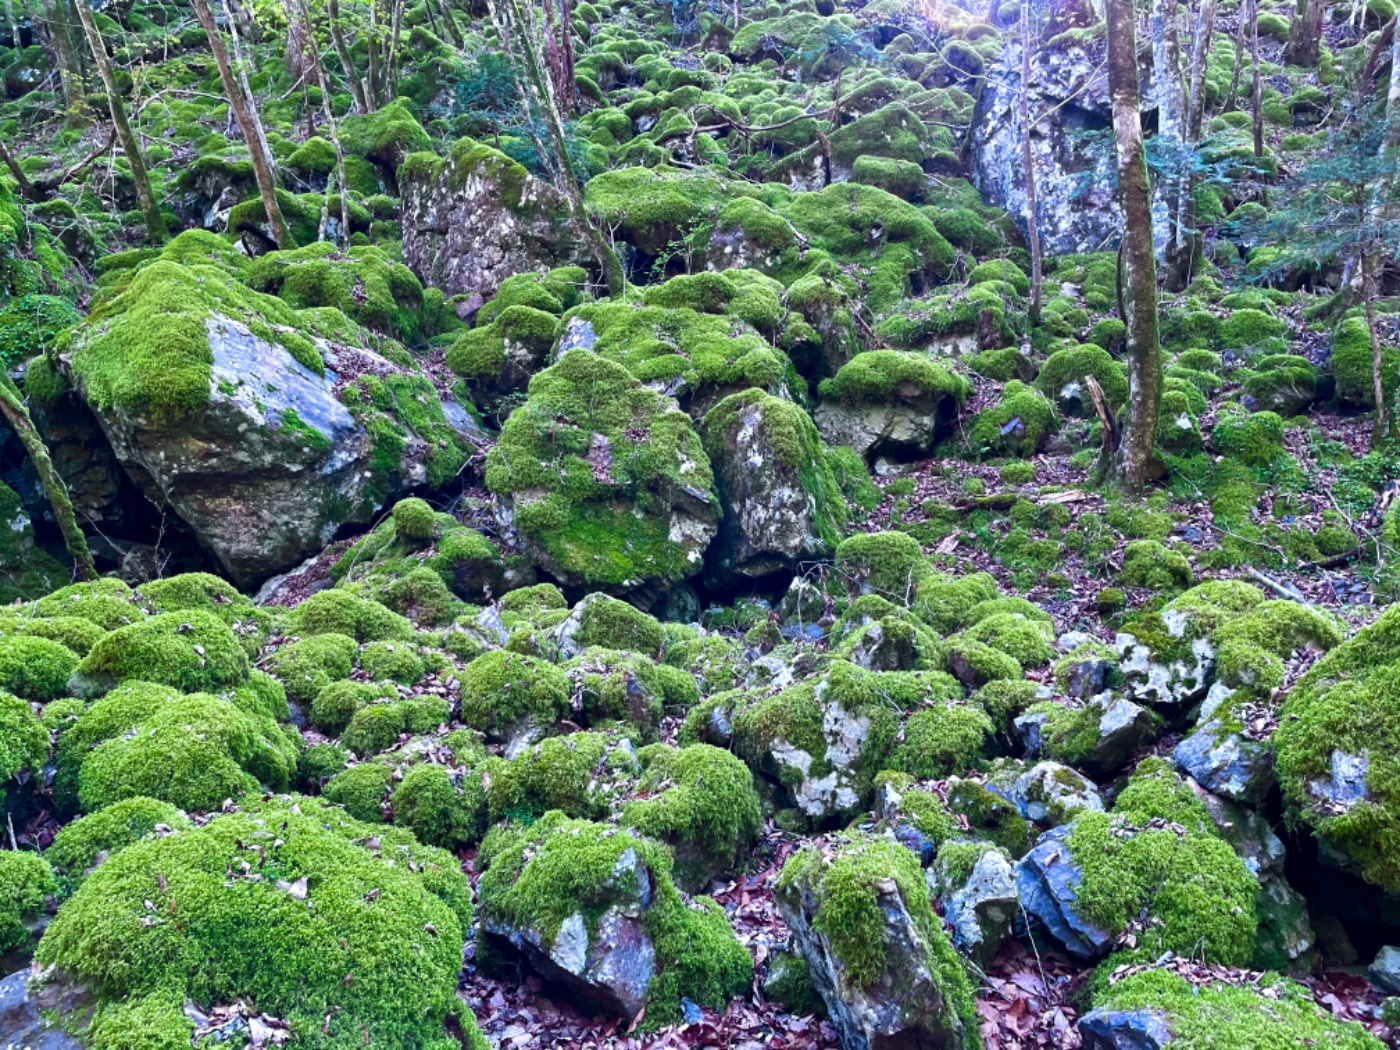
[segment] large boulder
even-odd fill
[[[953,425],[959,406],[971,390],[967,380],[927,355],[879,349],[856,355],[831,379],[820,384],[821,402],[814,414],[815,424],[828,444],[849,446],[865,457],[888,455],[901,459],[916,459],[928,454]]]
[[[425,285],[441,288],[447,295],[480,296],[479,303],[491,298],[505,279],[523,271],[542,271],[577,260],[584,240],[572,222],[564,198],[548,184],[531,176],[525,168],[499,151],[466,137],[457,142],[446,159],[426,152],[408,155],[398,172],[403,198],[403,259]]]
[[[253,585],[323,547],[344,525],[368,522],[384,503],[410,487],[439,484],[454,476],[465,461],[467,414],[459,405],[442,399],[405,350],[386,341],[373,351],[338,311],[297,312],[278,299],[248,291],[222,268],[160,260],[144,268],[73,331],[59,358],[124,468],[154,503],[171,508],[239,585]]]
[[[720,578],[757,578],[792,568],[799,560],[830,557],[844,532],[847,507],[814,425],[800,406],[754,390],[729,396],[706,415],[703,428],[704,445],[712,464],[724,510],[718,541],[711,549],[711,571]]]
[[[701,569],[705,550],[717,532],[720,509],[709,461],[689,418],[669,400],[643,386],[621,366],[579,348],[530,380],[528,400],[509,417],[486,461],[486,486],[502,498],[502,523],[509,535],[518,536],[534,560],[561,583],[622,594],[648,588],[653,597]]]
[[[852,836],[826,849],[810,846],[786,862],[775,894],[780,914],[788,924],[846,1050],[874,1050],[885,1047],[935,1047],[957,1050],[978,1045],[976,1015],[965,970],[933,911],[916,855],[890,840]]]
[[[1107,79],[1102,72],[1106,48],[1103,39],[1081,31],[1035,44],[1030,61],[1029,112],[1039,115],[1030,136],[1036,184],[1038,231],[1045,252],[1056,255],[1094,251],[1117,236],[1122,222],[1116,202],[1112,152],[1089,146],[1082,133],[1111,127],[1112,111]],[[1022,55],[1020,41],[1011,38],[1002,49],[998,61],[988,69],[972,129],[973,180],[986,202],[1009,212],[1026,231],[1025,133],[1020,118],[1022,99]],[[1150,77],[1144,69],[1140,76],[1145,109],[1152,107]],[[1058,27],[1046,30],[1048,35],[1060,32]]]

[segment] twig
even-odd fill
[[[1252,566],[1247,566],[1246,570],[1249,576],[1283,598],[1294,601],[1305,606],[1314,607],[1312,603],[1299,592],[1296,587],[1282,583],[1265,574]]]

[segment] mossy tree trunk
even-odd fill
[[[266,153],[260,124],[251,98],[245,98],[242,87],[234,77],[221,31],[206,0],[191,0],[191,4],[206,34],[227,97],[248,149],[259,191],[273,237],[279,249],[290,249],[296,246],[280,210],[275,194],[275,177]]]
[[[1029,109],[1032,37],[1030,26],[1029,2],[1021,5],[1021,87],[1019,100],[1020,120],[1022,129],[1024,174],[1026,189],[1028,238],[1031,258],[1031,293],[1029,312],[1032,321],[1038,320],[1041,311],[1043,280],[1043,256],[1039,232],[1037,192],[1032,145],[1032,126]],[[833,125],[839,127],[839,118]]]
[[[153,243],[163,243],[167,236],[167,228],[156,201],[139,144],[130,126],[121,96],[99,32],[96,27],[90,6],[85,0],[77,0],[74,6],[77,11],[95,64],[101,77],[118,140],[128,161],[135,190],[149,236]]]
[[[1235,38],[1234,55],[1230,85],[1222,110],[1228,112],[1235,108],[1238,95],[1238,89],[1243,67],[1243,57],[1248,38],[1249,26],[1252,20],[1251,11],[1255,8],[1256,0],[1245,0]]]
[[[80,52],[73,39],[70,29],[71,22],[67,14],[67,0],[42,0],[43,19],[47,32],[48,39],[57,61],[68,121],[85,122],[90,115],[84,97],[84,71]]]
[[[1251,60],[1252,64],[1252,86],[1251,95],[1253,138],[1253,150],[1255,158],[1263,158],[1263,148],[1262,81],[1261,76],[1258,23],[1259,5],[1258,0],[1250,0],[1249,24]]]
[[[1175,222],[1183,193],[1183,184],[1188,163],[1185,146],[1185,103],[1182,82],[1177,0],[1153,0],[1149,22],[1153,66],[1154,89],[1158,105],[1158,136],[1166,149],[1165,203],[1170,225],[1165,253],[1166,266],[1169,282],[1186,269],[1179,260],[1189,250],[1180,227]]]
[[[541,158],[551,163],[556,173],[556,185],[567,201],[573,220],[586,240],[602,272],[608,296],[621,297],[625,292],[625,273],[620,259],[601,229],[593,222],[586,209],[577,173],[569,153],[562,120],[545,77],[531,23],[518,0],[487,0],[489,12],[504,50],[515,72],[517,89],[525,112],[534,111],[545,131],[546,143],[531,126]]]
[[[1196,223],[1194,195],[1196,185],[1195,160],[1199,152],[1203,133],[1205,102],[1205,78],[1217,6],[1216,0],[1202,0],[1198,10],[1193,34],[1189,82],[1185,102],[1185,119],[1184,154],[1189,164],[1177,205],[1175,227],[1183,242],[1183,247],[1174,261],[1176,266],[1170,280],[1171,287],[1184,288],[1189,284],[1204,251],[1204,238]]]
[[[22,394],[6,374],[0,373],[0,411],[19,438],[36,471],[47,495],[59,528],[80,579],[94,579],[97,574],[85,536],[77,525],[75,513],[64,482],[54,466],[46,446],[24,404]]]
[[[1129,390],[1122,438],[1111,468],[1123,484],[1136,488],[1152,480],[1160,470],[1154,449],[1161,390],[1157,309],[1157,290],[1150,191],[1141,123],[1133,0],[1107,0],[1108,71],[1118,175],[1118,196],[1125,223],[1120,255],[1120,295],[1123,305],[1129,368]]]
[[[1288,39],[1283,56],[1285,63],[1307,68],[1317,65],[1319,58],[1319,47],[1325,9],[1324,0],[1303,0],[1302,8],[1295,10],[1290,26]]]
[[[328,0],[328,22],[333,47],[342,66],[349,90],[357,113],[364,114],[370,111],[363,88],[344,37],[343,23],[338,0]]]
[[[1383,346],[1378,327],[1376,305],[1379,294],[1378,286],[1386,255],[1386,228],[1391,219],[1396,167],[1400,159],[1400,33],[1393,33],[1391,43],[1391,73],[1384,114],[1385,128],[1380,147],[1381,170],[1386,173],[1374,186],[1358,189],[1358,195],[1365,193],[1369,198],[1363,206],[1364,217],[1359,225],[1374,231],[1369,242],[1359,253],[1359,280],[1372,356],[1374,397],[1376,402],[1376,418],[1372,436],[1373,448],[1389,439],[1393,425],[1392,414],[1386,402],[1384,375]]]
[[[247,15],[247,7],[229,4],[229,0],[221,0],[233,45],[233,58],[236,65],[240,84],[247,99],[256,130],[260,150],[275,179],[276,174],[275,159],[270,148],[255,100],[255,96],[247,72],[247,64],[243,55],[240,35],[239,24]]]

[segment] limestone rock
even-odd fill
[[[1046,832],[1016,867],[1016,882],[1022,905],[1028,913],[1040,921],[1051,935],[1076,957],[1091,960],[1107,954],[1116,939],[1116,934],[1098,928],[1076,912],[1077,892],[1082,876],[1081,868],[1074,863],[1066,844],[1070,831],[1070,826],[1061,826]]]
[[[29,970],[21,970],[0,980],[0,1046],[28,1050],[81,1050],[82,1044],[60,1028],[53,1026],[45,1015],[49,1011],[56,1011],[59,1021],[77,1019],[69,1015],[77,1012],[70,992],[59,996],[54,992],[58,985],[52,984],[31,993]]]
[[[980,857],[965,885],[945,900],[945,916],[952,927],[954,945],[984,966],[990,962],[1005,939],[1011,934],[1014,923],[1019,916],[1020,900],[1013,865],[1001,851],[991,848]]]
[[[1084,1050],[1164,1050],[1172,1041],[1170,1030],[1164,1018],[1150,1011],[1096,1010],[1081,1017],[1078,1027]]]
[[[1025,818],[1041,825],[1057,825],[1067,823],[1078,810],[1103,811],[1105,807],[1097,785],[1070,767],[1051,761],[1042,761],[1016,778],[1012,791],[1013,799]]]

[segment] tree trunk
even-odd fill
[[[532,107],[537,111],[549,140],[549,147],[536,141],[543,158],[551,148],[558,173],[558,188],[564,195],[574,219],[586,239],[602,272],[609,297],[621,298],[625,293],[625,273],[620,259],[610,243],[588,215],[575,169],[569,156],[560,116],[552,101],[534,42],[529,35],[517,0],[487,0],[489,12],[508,57],[512,58],[513,44],[519,45],[525,77],[523,82],[517,80],[517,87],[527,113]],[[517,32],[511,32],[512,23]]]
[[[1032,42],[1029,20],[1029,3],[1023,3],[1021,10],[1022,57],[1021,62],[1020,119],[1023,138],[1023,159],[1026,188],[1028,234],[1031,256],[1031,294],[1029,313],[1032,321],[1037,321],[1041,312],[1043,280],[1043,261],[1038,222],[1038,207],[1033,153],[1031,140],[1032,128],[1029,111],[1031,61],[1030,57]]]
[[[46,198],[37,191],[4,143],[0,140],[0,159],[15,179],[22,197],[32,203],[40,203]]]
[[[255,100],[255,96],[247,75],[247,66],[242,53],[240,36],[238,28],[239,16],[227,0],[221,0],[232,39],[239,80],[256,132],[258,144],[265,162],[276,183],[276,162],[266,138],[265,132]]]
[[[364,83],[364,89],[367,111],[374,111],[380,107],[379,84],[379,71],[380,67],[379,56],[380,47],[379,32],[378,5],[377,0],[370,0],[369,7],[370,17],[367,41],[368,63],[367,73]]]
[[[1181,263],[1181,257],[1188,249],[1180,227],[1174,222],[1180,210],[1188,158],[1185,149],[1185,104],[1182,86],[1180,43],[1177,22],[1177,0],[1153,0],[1149,24],[1153,59],[1153,76],[1159,116],[1158,135],[1167,146],[1166,211],[1171,220],[1165,254],[1168,275],[1174,275],[1188,268]]]
[[[20,440],[34,466],[54,513],[55,519],[80,579],[87,580],[97,578],[93,560],[84,535],[77,524],[74,510],[62,477],[54,467],[48,451],[23,402],[22,395],[7,375],[0,374],[0,410]]]
[[[286,225],[275,196],[275,182],[272,169],[261,146],[261,129],[256,117],[250,110],[251,100],[244,98],[242,89],[233,76],[222,34],[217,25],[207,0],[191,0],[191,4],[206,34],[227,97],[248,149],[262,201],[273,237],[279,249],[290,249],[296,246]]]
[[[369,112],[365,94],[353,63],[342,31],[340,10],[338,0],[328,0],[328,19],[331,38],[334,49],[343,68],[348,87],[357,113],[364,114]]]
[[[1161,387],[1157,315],[1157,296],[1150,189],[1141,124],[1133,0],[1107,0],[1108,73],[1118,173],[1118,196],[1124,219],[1120,277],[1129,364],[1129,391],[1122,437],[1113,466],[1117,478],[1127,486],[1138,487],[1153,479],[1159,470],[1154,451]]]
[[[1196,183],[1195,160],[1202,138],[1205,102],[1205,77],[1216,10],[1216,0],[1202,0],[1197,15],[1193,36],[1189,87],[1185,108],[1185,155],[1190,164],[1178,204],[1175,226],[1184,246],[1175,259],[1176,267],[1169,276],[1169,286],[1176,290],[1188,286],[1204,250],[1204,239],[1201,231],[1195,228],[1194,193]]]
[[[342,224],[342,237],[348,245],[350,233],[344,154],[330,100],[329,83],[316,41],[316,36],[310,16],[307,0],[294,0],[304,25],[307,39],[310,43],[309,54],[320,90],[322,111],[337,158],[337,173],[339,177]],[[328,189],[326,203],[329,208],[329,193]]]
[[[390,98],[398,95],[399,71],[399,48],[401,35],[404,0],[394,0],[392,17],[390,42],[387,57],[386,80],[386,93]]]
[[[1379,447],[1388,435],[1388,409],[1386,403],[1383,379],[1383,351],[1378,331],[1375,306],[1376,290],[1375,260],[1368,249],[1360,253],[1360,276],[1364,309],[1372,356],[1373,390],[1376,403],[1375,421],[1371,437],[1372,449]]]
[[[167,236],[166,224],[155,199],[139,144],[129,124],[124,106],[100,35],[96,27],[89,4],[84,0],[78,0],[75,4],[89,47],[103,83],[111,115],[118,139],[128,160],[135,189],[149,237],[154,243],[163,243]]]
[[[89,115],[84,98],[83,67],[79,51],[74,42],[70,30],[70,23],[66,13],[66,0],[42,0],[43,17],[47,27],[49,40],[56,57],[60,75],[60,82],[69,121],[85,122]]]
[[[1243,67],[1243,58],[1251,20],[1250,12],[1257,0],[1245,0],[1242,11],[1235,39],[1234,58],[1230,86],[1223,108],[1226,112],[1233,110],[1236,104],[1238,89]]]
[[[1258,24],[1258,0],[1250,0],[1249,25],[1251,60],[1253,65],[1252,76],[1252,110],[1253,132],[1253,150],[1255,158],[1263,158],[1263,128],[1261,75]]]
[[[1295,10],[1283,56],[1284,63],[1307,68],[1317,65],[1319,58],[1319,46],[1325,10],[1324,0],[1304,0],[1301,11]]]
[[[578,110],[578,97],[574,50],[572,40],[572,0],[560,0],[562,29],[562,42],[564,57],[565,85],[566,92],[565,103],[567,110],[572,113]]]

